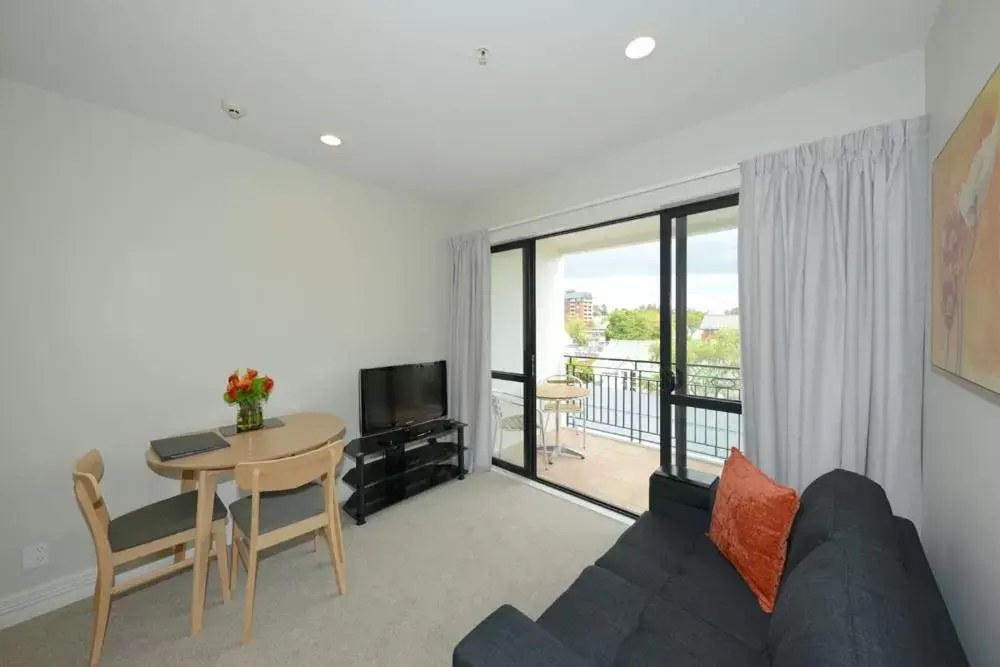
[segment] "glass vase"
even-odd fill
[[[263,420],[261,403],[257,402],[245,402],[238,405],[237,418],[237,432],[245,432],[259,429],[263,427]]]

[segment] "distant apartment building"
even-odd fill
[[[564,316],[566,320],[573,318],[581,318],[589,324],[593,321],[594,314],[593,297],[591,293],[566,290],[564,300]]]

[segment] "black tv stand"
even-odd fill
[[[465,479],[464,433],[468,425],[454,420],[443,419],[358,438],[350,442],[343,452],[355,460],[355,467],[344,476],[344,482],[354,491],[344,505],[345,511],[355,519],[358,525],[364,525],[368,515],[451,479]]]

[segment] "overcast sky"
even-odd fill
[[[592,292],[596,304],[606,304],[609,309],[634,307],[649,303],[659,304],[659,242],[606,250],[565,255],[565,284],[567,289]],[[737,253],[737,229],[732,229],[688,238],[688,308],[712,312],[721,312],[738,306]]]

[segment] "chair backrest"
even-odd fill
[[[335,474],[335,470],[343,454],[344,440],[332,441],[313,451],[277,460],[238,464],[234,472],[234,479],[239,487],[256,492],[277,491],[297,488],[328,475],[332,479]]]
[[[524,401],[523,397],[513,394],[499,391],[492,392],[492,401],[494,418],[498,420],[508,416],[523,414],[524,408]]]
[[[557,375],[546,378],[545,382],[553,384],[563,384],[575,386],[584,386],[584,382],[580,379],[574,376],[568,375]]]
[[[108,540],[108,531],[110,517],[100,484],[104,474],[104,465],[102,457],[98,450],[94,449],[75,461],[73,471],[74,491],[79,506],[84,516],[98,552],[99,560],[102,553],[110,553],[110,544]]]

